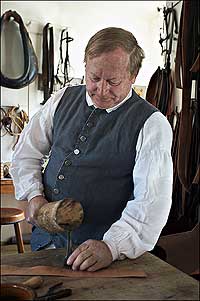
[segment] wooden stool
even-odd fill
[[[24,212],[24,211],[18,208],[1,208],[0,215],[0,219],[1,225],[5,225],[14,224],[15,233],[16,237],[17,246],[18,250],[18,253],[24,253],[24,246],[22,237],[21,230],[19,222],[23,221],[25,219]]]

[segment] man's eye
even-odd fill
[[[94,77],[90,79],[94,82],[98,82],[100,79],[96,77]]]
[[[109,81],[109,84],[113,86],[117,86],[122,82],[118,81]]]

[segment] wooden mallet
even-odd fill
[[[38,226],[50,233],[54,233],[63,232],[67,231],[67,250],[64,262],[64,265],[67,266],[66,262],[68,258],[71,254],[73,250],[72,251],[72,246],[71,231],[76,228],[80,226],[83,220],[84,216],[83,209],[80,202],[76,201],[71,198],[65,198],[65,199],[53,202],[50,202],[42,206],[39,210],[36,219]]]

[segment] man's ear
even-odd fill
[[[133,75],[131,78],[132,85],[133,83],[134,85],[137,75]]]
[[[134,84],[137,76],[138,74],[138,72],[134,73],[136,74],[131,75],[131,80],[132,84]]]

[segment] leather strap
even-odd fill
[[[43,50],[42,71],[43,88],[44,92],[44,99],[42,103],[41,102],[42,106],[48,100],[51,95],[53,91],[54,81],[54,45],[53,30],[53,26],[49,23],[48,23],[44,26],[43,31]]]
[[[74,271],[70,269],[63,268],[50,266],[41,266],[27,267],[23,267],[8,265],[1,265],[1,275],[26,275],[55,276],[61,276],[73,278],[94,278],[92,277],[101,278],[106,278],[129,277],[141,277],[139,278],[147,277],[147,274],[143,271],[135,270],[127,268],[116,269],[112,268],[108,268],[100,270],[95,272],[81,271]]]
[[[199,88],[200,80],[198,72],[200,68],[200,58],[198,44],[199,46],[199,18],[200,5],[198,1],[183,1],[182,6],[180,21],[178,41],[175,62],[175,71],[176,87],[182,89],[182,110],[180,114],[178,127],[176,133],[174,131],[174,147],[173,151],[174,173],[173,204],[179,209],[178,211],[177,217],[185,216],[188,222],[188,225],[194,226],[198,219],[199,193],[199,157],[200,153],[199,140],[199,118],[200,114],[199,107],[199,101],[200,97],[199,93],[200,89]],[[192,80],[194,80],[196,84],[196,92],[195,99],[191,99]]]
[[[194,56],[197,49],[195,49],[196,40],[198,37],[198,32],[197,25],[199,21],[198,19],[197,8],[193,1],[183,1],[182,14],[182,21],[180,29],[180,43],[182,52],[181,53],[181,60],[178,56],[178,62],[181,61],[182,74],[183,84],[182,103],[182,107],[180,127],[178,153],[178,172],[179,178],[182,184],[186,191],[189,191],[193,179],[190,179],[190,171],[191,167],[190,162],[192,136],[193,120],[193,115],[191,103],[192,72],[189,71],[195,62],[197,56]],[[191,32],[193,34],[191,37]]]

